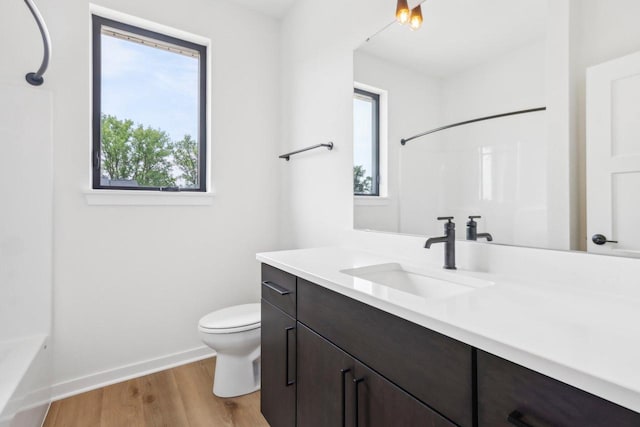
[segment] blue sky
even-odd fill
[[[102,35],[102,110],[104,114],[114,115],[121,119],[131,119],[137,124],[141,124],[166,131],[175,142],[188,133],[197,140],[198,120],[199,59],[182,55],[105,35]]]
[[[372,165],[373,157],[371,141],[372,135],[372,103],[354,96],[354,166],[363,165],[366,172],[366,176],[371,176],[372,172]]]

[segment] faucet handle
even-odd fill
[[[472,216],[468,216],[469,220],[467,223],[467,226],[476,226],[477,222],[474,220],[482,218],[480,217],[482,216],[478,216],[470,215]]]
[[[437,220],[448,220],[449,223],[451,223],[454,218],[453,216],[450,216],[446,217],[437,217]]]

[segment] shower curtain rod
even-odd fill
[[[43,40],[44,48],[43,60],[41,66],[37,71],[26,74],[25,78],[31,85],[38,86],[44,82],[43,76],[47,69],[51,53],[51,42],[48,30],[42,16],[32,0],[24,0],[37,23],[39,29]]]
[[[421,133],[408,138],[401,139],[401,145],[405,146],[404,145],[408,142],[415,139],[434,133],[444,130],[464,125],[487,120],[509,116],[515,115],[535,112],[542,111],[546,110],[546,106],[537,108],[516,111],[500,114],[469,120],[457,123],[444,126]]]

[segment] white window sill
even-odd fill
[[[357,206],[385,206],[390,204],[391,200],[389,197],[371,196],[354,196],[354,204]]]
[[[94,206],[208,206],[213,204],[214,192],[169,192],[134,190],[86,190],[84,193],[86,204]]]

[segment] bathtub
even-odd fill
[[[0,427],[40,427],[46,415],[50,402],[51,368],[51,350],[49,346],[49,338],[45,335],[34,336],[6,341],[0,341]]]

